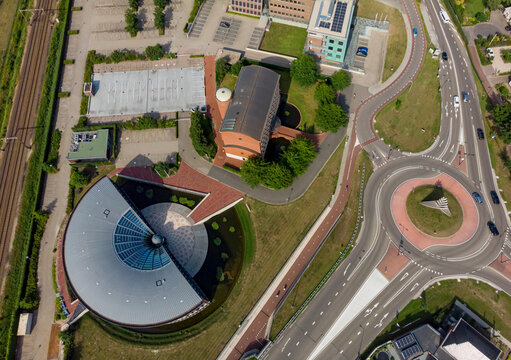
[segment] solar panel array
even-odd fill
[[[394,342],[395,346],[400,350],[416,342],[415,337],[411,334],[409,334],[405,336],[401,338],[400,338]]]
[[[114,246],[117,254],[124,263],[133,268],[140,270],[154,270],[162,267],[170,263],[170,257],[162,247],[156,247],[149,242],[153,233],[135,213],[131,208],[122,215],[119,220],[115,229],[114,236]]]
[[[319,27],[329,29],[330,27],[330,22],[322,21],[320,21],[319,26]]]
[[[347,3],[342,2],[338,2],[336,5],[336,9],[334,15],[331,31],[337,32],[341,33],[347,9]]]
[[[422,353],[422,349],[416,344],[415,344],[401,351],[402,354],[405,360],[407,360],[411,358],[415,355]]]

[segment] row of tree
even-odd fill
[[[129,7],[125,13],[125,19],[126,25],[125,30],[133,37],[137,36],[138,30],[138,14],[139,4],[138,0],[129,0]],[[162,35],[164,34],[165,20],[165,16],[164,9],[168,3],[168,0],[153,0],[155,7],[153,15],[154,15],[154,24],[155,28],[159,30],[159,34]]]
[[[312,141],[306,138],[295,138],[287,148],[283,150],[279,158],[278,162],[271,162],[259,157],[252,157],[246,160],[241,168],[241,177],[250,187],[255,187],[261,184],[268,187],[276,189],[285,188],[291,185],[294,179],[305,172],[308,166],[316,156],[316,149]]]

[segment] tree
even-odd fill
[[[138,12],[139,5],[138,0],[129,0],[129,6],[132,10],[136,12],[137,10]]]
[[[161,44],[157,44],[153,46],[147,46],[145,52],[147,57],[151,60],[156,60],[160,59],[164,56],[164,52],[162,47]]]
[[[347,122],[347,114],[339,105],[335,104],[327,104],[319,107],[316,113],[316,122],[321,129],[325,131],[336,132],[341,126],[345,126]]]
[[[84,171],[78,171],[74,169],[72,169],[70,180],[70,184],[75,187],[81,187],[85,186],[89,183],[90,179],[90,176],[88,172]]]
[[[191,116],[190,132],[190,136],[193,145],[198,154],[202,156],[208,155],[211,159],[215,157],[217,149],[216,143],[214,141],[214,136],[212,124],[211,120],[207,116],[202,113],[198,111],[194,111]]]
[[[288,168],[289,168],[295,177],[300,175],[304,173],[310,163],[315,158],[316,154],[316,149],[312,141],[306,138],[295,138],[290,144],[286,150],[282,153],[280,162]]]
[[[507,103],[497,106],[491,110],[491,112],[494,118],[495,122],[499,129],[499,134],[503,141],[507,144],[511,143],[511,103]]]
[[[238,76],[242,68],[245,64],[245,60],[246,59],[242,58],[240,60],[233,65],[232,65],[230,69],[230,73],[236,76]]]
[[[154,12],[154,24],[155,28],[159,30],[159,34],[162,35],[164,34],[165,19],[165,15],[163,11],[163,8],[157,7],[155,7]]]
[[[215,64],[216,80],[217,85],[221,85],[220,84],[229,70],[229,68],[226,59],[222,57],[217,60]]]
[[[138,31],[137,25],[138,23],[138,19],[136,13],[130,8],[128,8],[125,13],[125,19],[126,25],[125,30],[129,33],[131,37],[135,37],[137,35]]]
[[[329,104],[334,102],[336,94],[334,88],[331,86],[323,82],[317,86],[315,90],[314,95],[315,100],[319,103],[319,105]]]
[[[166,6],[168,4],[168,0],[153,0],[154,2],[155,7],[160,8],[163,10]]]
[[[501,4],[501,0],[486,0],[486,6],[492,11],[497,9]]]
[[[266,169],[270,164],[262,158],[257,156],[255,156],[247,159],[243,164],[241,168],[240,175],[242,179],[251,187],[254,188],[264,181]]]
[[[332,85],[336,90],[341,91],[351,85],[351,78],[349,74],[345,71],[344,70],[340,70],[331,76],[330,77],[329,79]]]
[[[477,12],[475,15],[475,19],[479,22],[486,22],[487,20],[487,16],[482,12]]]
[[[317,71],[317,65],[314,59],[306,54],[300,54],[291,64],[291,68],[290,72],[291,78],[297,81],[300,85],[304,86],[308,86],[313,85],[316,81],[318,76]]]
[[[270,163],[270,165],[264,169],[263,178],[262,182],[265,186],[276,189],[280,189],[288,187],[293,183],[294,177],[291,170],[285,166],[278,163]]]

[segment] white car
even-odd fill
[[[456,107],[456,108],[460,106],[460,100],[458,95],[455,95],[453,99],[454,107]]]
[[[494,53],[492,49],[493,48],[487,48],[486,51],[487,51],[487,55],[489,58],[493,58],[494,57]]]
[[[440,12],[440,16],[443,22],[446,23],[450,23],[450,19],[448,14],[445,10],[441,10]]]

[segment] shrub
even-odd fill
[[[222,241],[221,240],[219,237],[216,237],[213,241],[216,246],[220,246]]]
[[[211,224],[211,225],[214,230],[218,230],[219,228],[219,226],[217,222],[216,221]]]
[[[195,201],[191,199],[189,201],[188,199],[187,206],[189,207],[193,207],[195,205]]]
[[[223,252],[221,254],[222,261],[223,260],[225,261],[229,259],[229,255],[227,253]]]
[[[172,195],[171,197],[171,201],[174,202],[178,202],[178,199],[176,195]]]
[[[81,6],[75,6],[71,8],[71,11],[79,11],[83,10],[83,7]]]
[[[318,76],[317,71],[317,64],[313,58],[306,54],[300,54],[291,64],[291,68],[290,72],[291,78],[297,81],[300,85],[304,86],[308,86],[313,85],[316,81]]]
[[[322,83],[315,87],[314,98],[318,103],[320,105],[329,104],[334,102],[335,100],[336,93],[333,87],[325,83]]]
[[[70,215],[74,208],[74,201],[75,191],[75,187],[70,184],[69,187],[67,201],[66,213]]]
[[[152,189],[148,189],[147,191],[146,189],[145,196],[149,199],[153,198],[154,194],[154,190]]]
[[[179,197],[179,203],[183,205],[185,205],[188,201],[189,200],[185,197]]]
[[[73,30],[68,30],[67,35],[75,35],[79,34],[79,30],[75,30],[77,29]]]
[[[51,138],[50,147],[46,161],[43,165],[43,170],[49,173],[54,173],[58,171],[57,166],[61,137],[62,134],[60,130],[55,129],[52,134]]]
[[[136,36],[138,32],[138,28],[137,27],[138,21],[137,14],[130,8],[128,8],[125,13],[125,19],[126,25],[125,30],[129,33],[131,37],[135,37]]]
[[[217,267],[217,276],[216,274],[217,281],[221,282],[224,281],[224,275],[223,271],[221,267]]]
[[[179,168],[179,164],[177,165],[171,164],[161,161],[157,163],[152,165],[151,168],[153,172],[154,172],[162,178],[168,177],[174,175],[177,171]]]
[[[90,179],[90,174],[86,171],[78,171],[72,167],[71,171],[70,184],[74,187],[81,187],[85,186],[89,183]]]
[[[222,57],[217,60],[216,59],[215,67],[216,79],[217,87],[222,82],[225,76],[228,72],[229,71],[229,67],[225,58]]]
[[[329,77],[330,82],[334,88],[335,89],[339,91],[341,91],[351,85],[351,78],[349,74],[344,70],[341,70]]]
[[[482,12],[477,12],[475,15],[475,20],[476,18],[477,22],[486,22],[487,20],[487,16]]]
[[[122,129],[133,130],[139,130],[159,128],[167,128],[174,127],[177,125],[175,120],[171,119],[155,119],[148,115],[144,115],[137,118],[133,121],[129,121],[125,123],[120,125]]]
[[[235,233],[235,227],[231,226],[229,229],[229,232],[233,233],[234,231]]]
[[[398,109],[400,109],[402,105],[402,101],[398,98],[397,100],[396,98],[395,105],[395,110],[398,111],[400,110]]]
[[[230,67],[230,73],[236,76],[238,76],[242,68],[245,64],[245,60],[246,59],[242,58]]]
[[[225,217],[223,217],[222,220],[222,222],[226,223],[227,222],[227,218]]]
[[[161,44],[157,44],[155,45],[146,47],[145,52],[146,56],[151,60],[157,60],[162,58],[164,54],[163,48],[162,48]]]
[[[70,96],[70,92],[59,92],[58,94],[58,98],[66,98]]]
[[[138,11],[139,5],[138,0],[128,0],[129,6],[134,12]]]
[[[199,155],[203,156],[207,155],[211,160],[215,157],[217,150],[216,144],[214,140],[214,136],[212,124],[211,120],[205,115],[200,112],[196,111],[191,114],[190,136],[193,145],[195,149]]]
[[[73,333],[69,331],[65,332],[60,331],[58,335],[64,346],[64,360],[70,360],[73,358],[74,344],[74,337]]]
[[[339,105],[335,104],[326,104],[324,105],[320,105],[316,112],[316,123],[321,129],[325,131],[336,132],[341,126],[345,126],[347,122],[347,114]]]
[[[73,59],[67,59],[63,61],[64,66],[65,65],[74,64],[75,62],[75,60]]]
[[[206,0],[194,0],[194,4],[189,16],[188,23],[192,23],[194,21],[200,7],[200,5]],[[186,30],[185,32],[187,32]]]
[[[168,0],[154,0],[154,3],[155,7],[158,7],[162,9],[165,8],[168,3]]]
[[[153,15],[154,15],[154,24],[155,28],[159,30],[159,35],[164,35],[165,19],[165,15],[162,7],[155,7]]]
[[[80,115],[86,115],[88,111],[88,109],[89,97],[82,94],[80,106]]]

